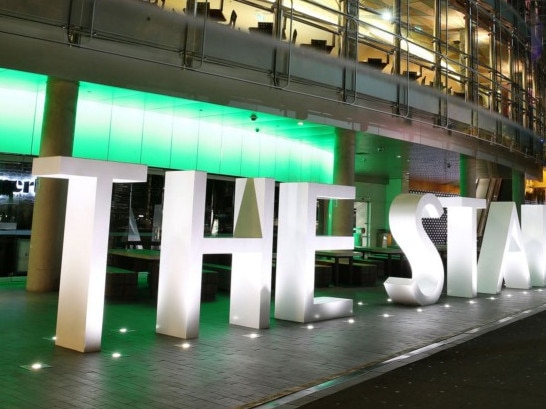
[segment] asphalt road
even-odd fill
[[[428,357],[299,407],[306,409],[356,408],[436,408],[447,409],[476,408],[485,409],[489,408],[504,409],[546,408],[546,312],[542,312],[497,329],[459,345],[439,352]]]

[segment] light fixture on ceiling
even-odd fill
[[[381,16],[383,20],[387,21],[391,21],[392,19],[392,14],[390,10],[386,10],[382,12]]]

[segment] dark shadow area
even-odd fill
[[[497,408],[536,408],[543,407],[546,394],[543,384],[546,374],[546,312],[542,312],[473,339],[458,346],[442,351],[422,360],[412,363],[300,407],[306,409],[402,407],[407,408]]]

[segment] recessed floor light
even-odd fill
[[[26,365],[21,365],[21,367],[27,370],[32,371],[39,371],[43,369],[50,368],[52,367],[50,365],[39,362],[34,362],[34,363]]]
[[[133,332],[135,332],[135,330],[132,330],[126,327],[121,327],[119,328],[110,330],[112,331],[110,332],[121,334],[125,334]]]
[[[114,359],[125,358],[129,356],[128,354],[122,353],[118,351],[114,350],[106,351],[102,350],[101,353],[109,357]]]

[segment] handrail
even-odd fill
[[[213,25],[208,25],[205,17],[202,24],[195,19],[186,19],[180,17],[184,21],[179,30],[198,27],[202,30],[198,64],[190,63],[185,57],[182,68],[198,72],[221,76],[239,81],[246,82],[268,87],[273,86],[288,92],[305,94],[312,97],[327,100],[338,103],[341,102],[355,107],[379,112],[391,115],[394,114],[386,110],[376,109],[365,103],[367,96],[359,93],[363,71],[359,68],[358,61],[339,61],[340,67],[350,67],[354,88],[354,93],[350,101],[341,101],[333,97],[332,98],[314,93],[311,88],[304,92],[300,89],[296,90],[293,86],[295,80],[300,84],[306,84],[308,79],[304,77],[294,77],[293,70],[295,62],[294,58],[296,50],[291,43],[286,44],[281,42],[268,41],[265,45],[275,52],[280,53],[288,51],[288,58],[286,74],[287,76],[287,83],[282,86],[276,80],[272,83],[264,76],[265,80],[260,82],[246,78],[242,75],[229,76],[223,75],[208,69],[211,65],[216,63],[233,67],[237,67],[241,62],[231,60],[223,59],[211,54],[208,48],[208,36]],[[474,107],[470,107],[466,104],[463,109],[471,109],[473,113],[475,110],[478,120],[489,116],[489,120],[503,125],[497,129],[506,129],[511,138],[517,135],[521,138],[524,137],[528,140],[527,145],[532,147],[534,154],[538,149],[537,144],[541,144],[540,135],[536,135],[532,131],[513,121],[508,118],[504,118],[494,112],[484,112]],[[102,3],[96,0],[83,0],[82,4],[84,3],[92,5],[90,18],[88,19],[89,27],[82,28],[82,32],[89,32],[89,41],[85,45],[85,49],[99,49],[96,42],[101,35],[100,28],[100,23],[97,27],[97,19],[96,11],[101,7],[108,3]],[[406,99],[404,107],[407,108],[406,113],[400,116],[417,122],[430,123],[419,118],[410,118],[410,95],[420,90],[407,79],[404,82],[404,87],[406,91]],[[481,139],[480,132],[467,132],[450,128],[450,123],[458,121],[452,121],[446,117],[445,123],[443,121],[434,125],[447,131],[459,133]],[[134,37],[133,43],[144,47],[155,48],[164,52],[169,52],[166,47],[161,48],[151,43],[145,43],[142,38]],[[444,94],[433,94],[437,98],[441,98],[447,102],[446,106],[451,105],[457,106],[457,100]],[[119,41],[125,44],[125,40],[120,37],[116,40],[114,32],[105,40],[114,42]],[[188,36],[181,31],[182,40],[187,41],[183,51],[187,53],[189,49]],[[252,67],[246,66],[244,68],[248,70],[256,70],[261,71],[262,69],[257,66]],[[280,74],[276,70],[276,66],[273,66],[274,79],[278,79]],[[358,19],[353,19],[360,29],[360,24],[367,24]],[[406,64],[410,63],[410,53],[405,53]],[[160,64],[165,64],[167,63],[158,59],[152,62]],[[30,16],[29,21],[36,22],[36,16]],[[297,57],[299,62],[303,58],[301,53],[298,52]],[[473,69],[474,75],[481,75],[477,69]],[[411,39],[400,37],[402,40],[410,43]],[[317,58],[321,60],[329,57],[321,57],[317,54]],[[424,112],[425,116],[429,114],[433,115],[433,112]],[[389,100],[382,101],[388,106]],[[25,18],[25,16],[18,15],[17,18]],[[69,0],[69,4],[73,5],[73,0]],[[293,2],[290,10],[293,14]],[[68,22],[71,22],[73,16],[70,16]],[[520,152],[525,155],[525,148]],[[249,41],[256,40],[250,36]],[[445,69],[446,75],[449,75],[447,68]],[[472,128],[472,123],[466,125]],[[4,13],[0,10],[0,16]],[[51,22],[43,22],[47,25]],[[483,132],[489,132],[486,128]],[[413,106],[411,111],[415,112]],[[435,114],[442,114],[442,112],[438,112]],[[498,138],[503,135],[497,135]],[[332,63],[336,60],[332,59]],[[239,33],[236,35],[243,35]]]

